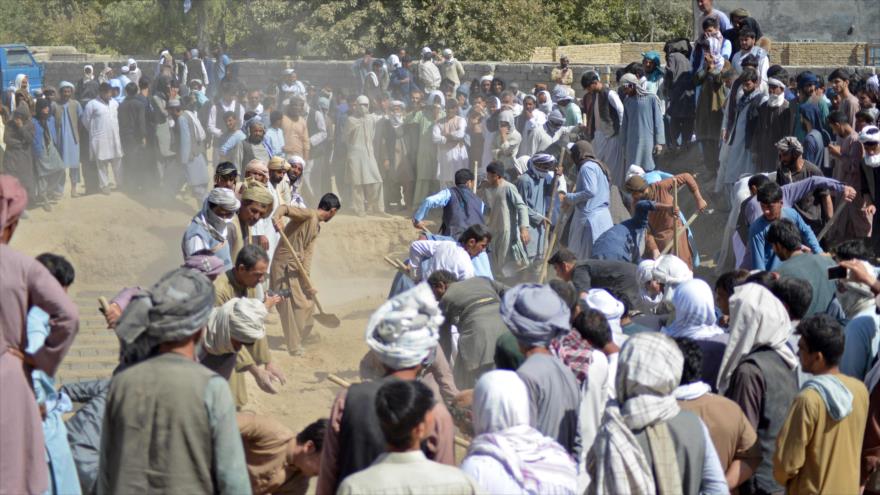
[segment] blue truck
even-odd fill
[[[44,70],[43,65],[37,62],[28,47],[22,44],[2,44],[0,47],[0,78],[4,92],[10,88],[14,87],[15,81],[18,74],[26,74],[29,84],[29,89],[32,94],[43,86]]]

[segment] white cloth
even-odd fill
[[[196,112],[188,110],[183,111],[191,117],[191,122],[195,125],[193,125],[196,138],[196,141],[200,143],[205,141],[206,135],[205,129],[203,127]]]
[[[589,448],[593,443],[599,428],[606,405],[609,399],[614,398],[607,392],[613,389],[613,383],[609,383],[609,361],[605,354],[594,349],[591,353],[591,362],[587,374],[587,378],[581,386],[581,400],[578,415],[578,431],[582,447],[578,463],[579,468],[578,487],[578,493],[583,493],[589,484],[590,479],[586,469],[586,461]]]
[[[664,285],[663,301],[671,302],[676,287],[686,281],[693,279],[693,274],[684,261],[674,255],[666,254],[659,257],[656,261],[653,271],[653,276],[654,280]]]
[[[711,386],[705,382],[697,381],[677,387],[673,393],[676,400],[694,400],[706,394],[711,392]]]
[[[798,359],[787,344],[788,339],[791,334],[792,327],[787,311],[780,301],[768,290],[762,286],[754,283],[737,286],[730,300],[730,323],[729,330],[730,338],[723,357],[718,377],[717,387],[720,394],[724,394],[729,386],[731,377],[739,362],[754,349],[760,347],[770,347],[779,354],[788,366],[793,369],[798,365]]]
[[[602,313],[605,317],[611,329],[614,343],[621,347],[628,337],[623,332],[621,327],[620,320],[623,315],[624,309],[624,305],[604,289],[590,289],[582,298],[589,308],[594,309]]]
[[[561,493],[576,493],[576,466],[565,450],[554,440],[543,435],[529,425],[530,403],[526,386],[515,372],[504,370],[496,370],[484,374],[476,384],[473,403],[474,428],[477,435],[472,443],[461,469],[474,477],[487,493],[524,493],[528,494]]]
[[[280,240],[280,233],[276,231],[272,223],[272,216],[279,205],[280,201],[277,190],[269,184],[266,188],[273,197],[273,201],[271,209],[268,216],[257,221],[255,225],[251,227],[251,235],[256,236],[263,236],[267,237],[269,244],[269,248],[267,251],[271,263],[277,245]]]
[[[697,340],[710,338],[724,333],[716,324],[714,297],[713,291],[706,282],[700,279],[693,279],[681,283],[675,291],[672,300],[675,311],[675,320],[668,326],[663,328],[662,332],[673,338],[685,338]]]
[[[424,281],[436,270],[446,270],[452,272],[460,281],[475,276],[473,263],[467,251],[455,241],[418,240],[412,243],[410,249],[409,265],[419,270],[423,261],[430,258],[426,267],[418,276],[417,280]]]
[[[365,339],[368,346],[375,354],[381,362],[393,370],[411,368],[421,364],[427,365],[427,360],[436,347],[439,340],[439,328],[444,318],[437,301],[427,283],[422,283],[393,297],[380,306],[372,315],[366,328]]]
[[[234,339],[243,344],[250,344],[262,338],[265,334],[264,323],[267,313],[265,304],[254,298],[232,298],[221,306],[213,308],[203,340],[205,348],[210,354],[219,355],[235,352],[232,341]]]
[[[638,264],[637,273],[639,288],[639,293],[640,297],[645,304],[652,309],[658,305],[662,299],[662,294],[657,294],[652,296],[647,292],[646,283],[653,281],[653,271],[656,265],[656,261],[652,259],[645,259]]]
[[[121,158],[123,154],[119,132],[118,115],[118,109],[119,103],[113,99],[106,103],[100,98],[94,98],[88,102],[81,118],[85,127],[89,130],[89,145],[92,159],[103,161]]]

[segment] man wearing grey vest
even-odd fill
[[[250,494],[251,490],[232,397],[225,379],[195,361],[196,344],[201,340],[213,305],[214,295],[213,285],[207,277],[190,269],[180,268],[167,274],[148,290],[135,295],[118,321],[116,331],[121,343],[122,360],[129,365],[113,377],[107,400],[101,440],[101,453],[96,493],[101,494],[126,493],[155,493]]]
[[[787,343],[792,331],[790,317],[783,303],[764,287],[754,282],[736,287],[730,303],[729,341],[723,357],[717,383],[719,392],[738,404],[757,433],[762,459],[753,477],[738,488],[741,494],[783,493],[784,489],[773,477],[773,461],[778,433],[783,425],[790,406],[798,391],[797,368],[797,358]]]

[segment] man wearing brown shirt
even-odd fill
[[[688,239],[687,230],[683,228],[683,222],[677,212],[670,209],[657,208],[648,215],[648,231],[645,242],[645,257],[657,258],[667,246],[673,242],[674,231],[679,229],[678,252],[674,254],[680,258],[693,270],[693,253]],[[702,211],[707,207],[707,203],[703,198],[697,183],[691,174],[684,173],[650,184],[642,177],[637,175],[630,177],[625,184],[626,191],[632,195],[633,205],[643,199],[649,200],[659,204],[668,206],[674,204],[674,189],[685,184],[693,195],[698,209]]]
[[[284,145],[283,150],[288,159],[294,156],[300,156],[305,160],[309,160],[310,144],[307,122],[305,117],[304,102],[302,99],[294,97],[288,105],[281,126],[284,136]]]
[[[729,487],[732,490],[751,477],[762,458],[755,431],[738,405],[725,397],[711,393],[710,385],[700,381],[702,366],[702,349],[691,339],[675,339],[684,357],[681,385],[674,391],[679,406],[698,415],[706,426],[716,450]]]
[[[320,223],[330,221],[341,206],[339,199],[335,194],[327,193],[321,198],[317,209],[300,208],[281,204],[275,211],[273,219],[276,229],[286,237],[295,251],[291,253],[284,242],[278,244],[272,262],[270,272],[270,287],[273,292],[290,291],[290,295],[281,301],[278,307],[288,353],[293,356],[303,356],[302,341],[311,333],[314,304],[313,298],[317,291],[309,282],[310,268],[316,240],[320,230]],[[305,271],[304,275],[298,272],[300,263]],[[282,221],[284,217],[290,219],[285,227]],[[292,256],[297,256],[299,263],[294,260]]]
[[[255,288],[264,278],[268,269],[268,255],[259,245],[249,244],[239,251],[234,263],[234,268],[219,276],[214,281],[215,298],[214,306],[218,307],[236,297],[255,297]],[[237,409],[243,407],[249,399],[243,373],[250,372],[254,377],[259,387],[265,392],[274,394],[278,392],[272,382],[277,381],[282,385],[286,383],[286,378],[272,363],[266,336],[251,344],[246,345],[236,354],[235,371],[229,378],[229,383]],[[279,296],[268,296],[265,301],[267,310],[282,300]]]
[[[254,495],[270,494],[279,495],[303,495],[308,492],[310,478],[319,475],[322,446],[328,420],[323,418],[308,425],[300,433],[296,434],[273,418],[256,414],[252,412],[242,412],[237,415],[237,420],[242,439],[250,482]]]

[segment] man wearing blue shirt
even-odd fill
[[[796,226],[806,247],[816,254],[821,254],[822,250],[811,228],[806,224],[801,216],[793,208],[783,208],[781,187],[775,183],[771,182],[763,185],[758,189],[757,198],[761,206],[762,216],[756,219],[749,228],[749,244],[752,257],[752,269],[761,270],[775,270],[782,262],[775,253],[771,244],[766,241],[767,233],[772,222],[781,218],[790,219]]]

